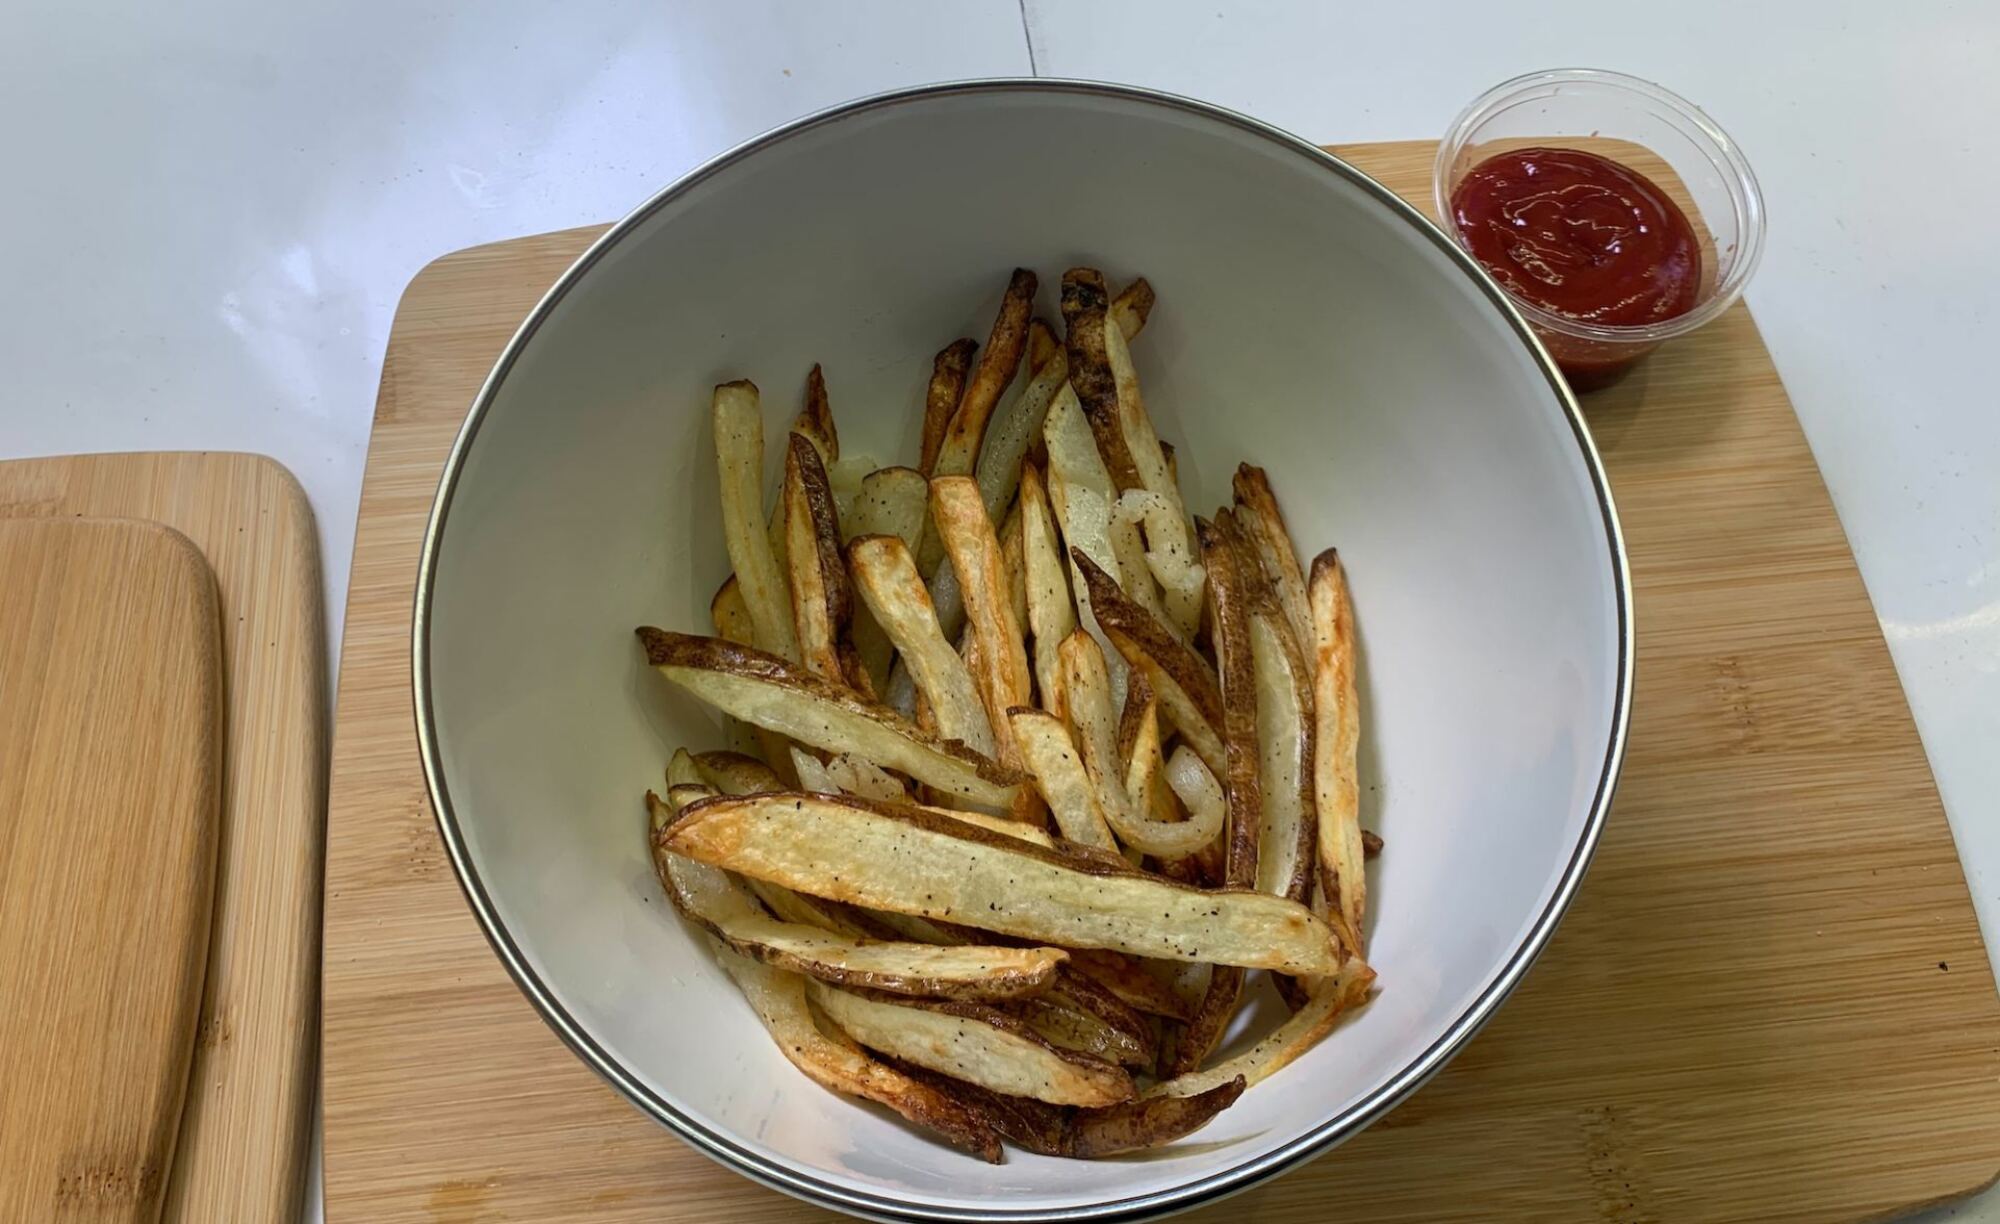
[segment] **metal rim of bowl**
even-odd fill
[[[1301,137],[1223,107],[1153,89],[1086,80],[1008,77],[929,84],[876,94],[814,112],[752,138],[691,170],[622,218],[587,248],[542,297],[514,334],[476,395],[447,459],[424,536],[415,593],[412,650],[414,712],[421,760],[438,827],[462,890],[495,953],[544,1020],[574,1053],[638,1108],[710,1158],[760,1183],[826,1207],[886,1221],[953,1221],[1011,1224],[1139,1220],[1208,1203],[1268,1180],[1363,1130],[1434,1076],[1488,1021],[1537,959],[1577,891],[1600,837],[1620,772],[1629,730],[1635,645],[1630,574],[1622,531],[1597,449],[1569,386],[1503,289],[1437,225],[1378,181]],[[510,368],[554,308],[603,255],[661,209],[724,168],[800,133],[852,116],[933,97],[1048,91],[1111,98],[1200,115],[1287,149],[1370,196],[1412,227],[1472,279],[1533,355],[1572,429],[1601,510],[1616,588],[1618,652],[1613,721],[1585,827],[1543,911],[1485,989],[1430,1047],[1356,1103],[1259,1157],[1202,1179],[1140,1195],[1073,1207],[1033,1208],[923,1206],[848,1188],[759,1154],[681,1111],[647,1087],[568,1013],[532,969],[500,919],[467,852],[442,771],[429,677],[431,608],[440,542],[465,458]]]

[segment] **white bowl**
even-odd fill
[[[944,85],[866,100],[800,121],[719,158],[649,201],[585,254],[527,320],[482,389],[446,469],[423,556],[413,657],[420,742],[442,833],[477,916],[529,999],[575,1051],[636,1104],[703,1152],[759,1180],[825,1205],[883,1218],[973,1220],[1131,1219],[1207,1201],[1271,1175],[1359,1131],[1436,1071],[1485,1021],[1542,948],[1578,884],[1603,821],[1624,744],[1631,676],[1631,601],[1615,516],[1589,436],[1563,384],[1503,295],[1447,238],[1378,184],[1294,137],[1204,104],[1130,89],[1040,80]],[[762,385],[772,434],[790,417],[810,363],[824,363],[844,450],[909,462],[930,354],[957,335],[982,336],[1010,267],[1039,269],[1046,316],[1062,269],[1081,262],[1152,280],[1160,302],[1134,352],[1161,435],[1175,444],[1192,508],[1221,504],[1239,459],[1267,467],[1303,552],[1338,544],[1350,574],[1364,654],[1363,818],[1387,840],[1371,879],[1371,950],[1382,992],[1328,1040],[1184,1142],[1135,1158],[1073,1163],[1019,1153],[989,1167],[808,1081],[784,1061],[734,990],[667,908],[647,861],[640,800],[675,745],[719,746],[718,721],[647,670],[631,630],[640,623],[705,630],[709,597],[726,572],[706,411],[714,383],[747,376]]]

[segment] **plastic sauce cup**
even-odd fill
[[[1706,114],[1679,96],[1652,83],[1615,72],[1586,69],[1540,71],[1502,83],[1474,100],[1455,120],[1441,143],[1434,169],[1435,208],[1442,224],[1464,248],[1468,244],[1454,222],[1451,198],[1462,176],[1488,157],[1513,149],[1542,146],[1584,149],[1626,165],[1659,185],[1680,204],[1704,246],[1703,274],[1694,306],[1683,314],[1642,326],[1606,326],[1571,318],[1515,296],[1513,301],[1578,392],[1608,385],[1663,342],[1693,332],[1726,311],[1740,297],[1761,256],[1766,227],[1762,190],[1739,148]]]

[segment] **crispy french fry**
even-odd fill
[[[1061,303],[1067,332],[1066,349],[1070,379],[1101,456],[1117,491],[1143,487],[1139,471],[1119,423],[1118,386],[1106,351],[1108,324],[1109,297],[1102,274],[1091,268],[1071,268],[1062,278]]]
[[[1098,947],[1165,959],[1242,965],[1308,975],[1328,975],[1338,966],[1331,931],[1308,908],[1285,899],[1248,891],[1206,892],[1181,886],[1094,856],[1041,847],[928,810],[845,797],[783,793],[713,798],[688,808],[667,832],[666,848],[716,866],[834,900],[971,926],[1061,947]]]
[[[935,475],[966,475],[972,473],[990,418],[1004,391],[1014,381],[1026,347],[1029,319],[1038,280],[1030,270],[1016,268],[1012,274],[989,337],[948,426],[931,473]]]
[[[1257,726],[1263,818],[1259,838],[1257,888],[1303,902],[1309,899],[1313,876],[1317,824],[1314,797],[1314,745],[1311,680],[1300,651],[1276,610],[1253,614],[1248,625],[1257,687]]]
[[[1116,1065],[1051,1045],[1018,1020],[992,1008],[959,1002],[896,1000],[868,997],[811,981],[808,994],[833,1022],[865,1047],[991,1090],[1060,1105],[1104,1106],[1130,1100],[1137,1094],[1129,1075]]]
[[[937,456],[964,389],[973,354],[977,348],[977,342],[970,338],[962,338],[943,348],[934,358],[932,374],[927,388],[920,446],[920,471],[926,474],[935,470]]]
[[[1034,676],[1041,706],[1061,718],[1064,714],[1058,651],[1061,642],[1079,627],[1070,586],[1066,557],[1056,533],[1039,468],[1030,466],[1023,468],[1017,504],[1021,515],[1023,542],[1023,566],[1027,597],[1027,621],[1032,634]]]
[[[922,473],[911,467],[890,467],[876,470],[863,477],[853,500],[840,516],[844,544],[860,536],[880,534],[900,537],[912,551],[919,547],[928,517],[928,484]],[[894,645],[864,602],[854,607],[850,635],[871,689],[879,696],[888,694],[894,656]]]
[[[933,522],[939,531],[966,602],[968,623],[977,647],[973,674],[985,706],[999,761],[1010,768],[1021,768],[1022,760],[1007,719],[1007,710],[1030,702],[1031,684],[1019,621],[1015,616],[1009,576],[992,524],[982,505],[975,482],[965,476],[942,476],[931,481]]]
[[[1002,408],[990,425],[975,468],[975,475],[990,516],[998,517],[1014,498],[1027,454],[1042,436],[1049,408],[1067,383],[1067,362],[1059,348],[1049,361],[1037,369],[1013,403]]]
[[[770,917],[726,872],[669,852],[665,867],[670,897],[679,911],[739,954],[823,981],[859,988],[926,997],[981,999],[1023,998],[1044,993],[1067,956],[1054,948],[940,947],[917,943],[856,939]],[[648,792],[649,810],[664,812],[666,805]]]
[[[785,1057],[813,1080],[829,1090],[878,1102],[993,1164],[1002,1160],[1002,1149],[996,1131],[937,1087],[916,1081],[820,1033],[807,1002],[805,980],[738,955],[718,943],[714,946],[718,962],[737,984]]]
[[[889,709],[865,701],[844,686],[825,681],[776,656],[716,639],[691,636],[645,627],[638,631],[651,663],[672,681],[726,713],[829,752],[848,752],[897,770],[946,793],[981,804],[1007,808],[1016,798],[1026,779],[963,745],[928,736]]]
[[[1120,590],[1113,576],[1105,572],[1090,555],[1072,547],[1071,554],[1091,606],[1106,637],[1132,668],[1142,673],[1159,698],[1161,711],[1214,772],[1226,770],[1225,753],[1220,729],[1223,720],[1222,695],[1214,672],[1203,658]]]
[[[1058,971],[1043,994],[1009,1003],[1005,1008],[1051,1044],[1129,1067],[1152,1068],[1157,1058],[1157,1040],[1151,1027],[1141,1015],[1091,978]]]
[[[1041,710],[1016,706],[1008,715],[1019,750],[1064,839],[1113,851],[1118,847],[1105,820],[1101,803],[1061,719]]]
[[[1135,280],[1119,293],[1110,306],[1110,318],[1117,323],[1123,339],[1129,342],[1136,337],[1146,324],[1155,303],[1155,292],[1144,277]]]
[[[1192,1017],[1181,1030],[1171,1056],[1165,1063],[1162,1075],[1168,1077],[1185,1076],[1197,1070],[1221,1041],[1241,1002],[1246,971],[1237,966],[1217,965],[1210,977],[1207,988]]]
[[[992,1092],[891,1059],[896,1070],[950,1095],[1004,1138],[1035,1154],[1074,1158],[1091,1158],[1162,1147],[1198,1130],[1239,1098],[1245,1086],[1241,1079],[1186,1097],[1160,1095],[1098,1109],[1065,1108]]]
[[[961,741],[975,751],[992,755],[995,741],[980,691],[972,675],[939,628],[929,597],[905,543],[895,536],[863,536],[848,545],[849,567],[862,599],[894,645],[925,698],[942,737]]]
[[[1315,712],[1316,728],[1313,782],[1318,812],[1318,851],[1322,890],[1342,940],[1356,957],[1363,954],[1362,931],[1366,905],[1365,849],[1359,823],[1357,769],[1359,717],[1355,672],[1356,649],[1352,611],[1338,554],[1330,548],[1314,559],[1309,587],[1309,609],[1313,630]]]
[[[1062,346],[1049,324],[1038,318],[1031,321],[1029,327],[1027,361],[1027,370],[1031,373],[1040,370]]]
[[[823,465],[829,469],[840,460],[840,447],[821,366],[815,362],[808,374],[803,405],[791,428],[792,433],[806,436],[818,453]]]
[[[1251,598],[1240,573],[1238,556],[1224,527],[1197,519],[1204,566],[1208,570],[1215,652],[1219,663],[1225,767],[1222,778],[1228,805],[1225,878],[1231,887],[1252,887],[1256,884],[1263,806],[1257,726],[1257,680],[1250,642]]]
[[[1313,641],[1314,628],[1306,590],[1306,581],[1299,558],[1264,469],[1245,463],[1240,464],[1232,482],[1238,520],[1265,576],[1269,580],[1293,636],[1302,648]]]
[[[851,597],[846,566],[841,554],[837,511],[819,452],[808,435],[794,430],[789,439],[782,486],[793,623],[801,659],[809,669],[826,680],[847,682],[837,647],[851,616]]]
[[[718,463],[721,509],[726,546],[742,597],[754,627],[756,646],[783,658],[798,658],[787,578],[775,560],[762,507],[763,423],[756,386],[746,380],[718,385],[712,401],[712,423]]]
[[[1297,1059],[1328,1034],[1345,1011],[1365,1001],[1375,977],[1374,971],[1358,959],[1349,959],[1334,977],[1315,985],[1309,1005],[1291,1016],[1285,1023],[1246,1052],[1200,1071],[1167,1079],[1144,1090],[1145,1099],[1172,1096],[1193,1096],[1239,1078],[1252,1087]]]

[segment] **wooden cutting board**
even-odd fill
[[[215,574],[221,610],[221,648],[227,703],[216,899],[197,1046],[165,1220],[189,1223],[296,1220],[302,1212],[313,1114],[327,742],[326,648],[316,530],[303,491],[284,467],[262,456],[224,453],[137,453],[0,461],[0,520],[103,515],[156,520],[192,539]]]
[[[1430,1087],[1351,1143],[1269,1185],[1185,1219],[1290,1224],[1340,1220],[1486,1219],[1644,1221],[1865,1219],[1972,1192],[2000,1170],[2000,1003],[1941,804],[1873,611],[1800,428],[1747,309],[1739,307],[1587,404],[1629,538],[1639,617],[1638,701],[1624,778],[1589,880],[1541,962],[1488,1028]],[[326,1170],[329,1219],[347,1221],[531,1219],[774,1221],[823,1216],[715,1166],[629,1107],[560,1045],[491,955],[453,881],[425,797],[411,719],[408,634],[420,536],[447,450],[488,367],[541,293],[601,230],[592,228],[480,247],[432,263],[406,291],[390,340],[362,500],[336,724],[326,961]],[[1336,150],[1423,207],[1435,145],[1413,142]]]
[[[177,1138],[207,957],[221,785],[223,696],[216,589],[207,565],[187,537],[157,524],[128,520],[0,521],[0,1001],[0,1220],[156,1221]]]

